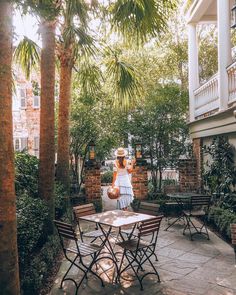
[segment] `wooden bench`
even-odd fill
[[[232,244],[234,248],[235,256],[235,264],[236,262],[236,223],[232,224],[231,225],[231,234]]]

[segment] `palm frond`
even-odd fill
[[[79,64],[79,69],[77,70],[77,74],[76,76],[78,83],[80,86],[80,91],[81,95],[89,97],[92,96],[96,95],[101,92],[101,80],[103,79],[101,71],[99,67],[95,64],[91,63],[87,61],[83,61],[85,62]]]
[[[112,26],[115,31],[123,35],[127,42],[133,41],[140,42],[146,42],[149,38],[158,36],[160,32],[166,29],[167,25],[167,21],[171,13],[176,6],[176,0],[118,0],[110,5],[109,10],[111,17]]]
[[[96,47],[94,38],[87,33],[82,27],[76,27],[72,25],[70,25],[64,29],[62,37],[63,37],[62,43],[64,43],[63,47],[67,48],[73,45],[74,49],[74,56],[75,56],[80,53],[88,56],[93,55],[97,52],[97,48]]]
[[[137,101],[141,96],[141,83],[140,85],[138,74],[135,68],[130,64],[124,61],[117,59],[119,58],[114,54],[113,58],[109,58],[106,63],[106,77],[110,83],[114,87],[112,88],[113,94],[113,102],[116,107],[126,110],[134,106]]]
[[[69,25],[73,22],[73,18],[76,17],[81,25],[87,27],[88,17],[88,6],[84,0],[67,0],[66,4],[65,13],[64,11],[65,22]]]
[[[39,66],[40,54],[40,48],[36,43],[25,36],[24,36],[23,40],[19,43],[14,52],[14,60],[21,65],[22,68],[25,74],[27,79],[29,78],[30,74],[33,69],[37,69],[38,64]]]
[[[85,31],[84,28],[80,27],[75,29],[75,32],[78,39],[78,45],[81,49],[84,54],[89,55],[95,55],[97,51],[94,38]]]

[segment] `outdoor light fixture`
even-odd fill
[[[138,159],[142,159],[142,144],[140,143],[136,143],[135,146],[135,157],[138,161]]]
[[[95,143],[92,141],[91,141],[88,147],[89,153],[89,160],[95,160]]]
[[[231,28],[236,28],[236,1],[235,3],[232,8],[232,10],[231,8],[233,22]]]

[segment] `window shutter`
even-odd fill
[[[39,108],[40,104],[40,97],[38,96],[34,96],[33,101],[33,107],[35,108]]]
[[[34,150],[39,150],[39,137],[34,137]]]
[[[17,138],[16,137],[14,144],[15,142],[15,151],[19,151],[20,149],[20,140]]]
[[[21,152],[23,150],[27,150],[28,144],[28,138],[21,138]]]
[[[26,108],[26,89],[21,88],[20,91],[20,102],[21,108]]]

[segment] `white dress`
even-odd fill
[[[115,186],[119,187],[120,192],[120,196],[118,200],[117,201],[117,209],[122,209],[128,207],[132,202],[134,198],[133,197],[134,195],[129,173],[128,170],[127,163],[126,161],[126,166],[123,168],[119,168],[116,162],[115,161],[114,167],[114,171],[118,172],[117,173],[116,179],[115,182]]]

